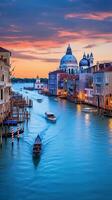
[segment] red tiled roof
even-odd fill
[[[12,53],[10,51],[1,47],[0,48],[0,52],[7,52]]]
[[[78,75],[76,75],[64,73],[65,74],[61,74],[60,77],[61,78],[63,79],[66,78],[71,80],[79,78],[78,77]]]
[[[56,70],[48,73],[51,74],[61,74],[61,73],[65,74],[66,73],[61,70]]]

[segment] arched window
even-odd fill
[[[69,68],[69,75],[71,71]]]
[[[4,81],[4,75],[3,73],[1,80],[2,81]]]
[[[74,74],[74,69],[71,69],[71,74]]]

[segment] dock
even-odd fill
[[[0,137],[0,143],[2,146],[2,138],[10,137],[14,138],[13,137],[24,132],[24,124],[25,120],[27,123],[30,118],[30,110],[33,106],[33,101],[30,99],[23,97],[24,96],[20,94],[15,92],[12,92],[11,98],[10,101],[10,111],[11,112],[7,113],[7,117],[4,119],[0,118],[0,124],[1,128]],[[13,131],[11,131],[11,127],[15,127]],[[19,126],[19,130],[18,128]]]

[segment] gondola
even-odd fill
[[[35,140],[33,147],[33,157],[38,157],[39,156],[41,152],[42,144],[40,136],[38,135]]]

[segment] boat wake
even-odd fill
[[[41,139],[42,141],[46,133],[50,127],[50,125],[47,126],[47,127],[40,132],[39,132],[38,136],[39,135]]]

